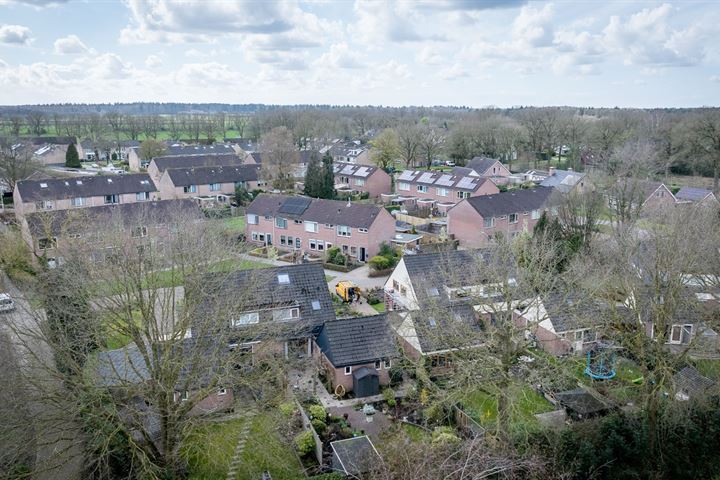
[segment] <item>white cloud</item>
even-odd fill
[[[155,55],[150,55],[145,59],[144,63],[147,67],[151,69],[159,67],[163,64],[163,62],[161,58]]]
[[[32,41],[31,30],[27,27],[19,25],[0,25],[0,44],[23,45],[27,45]]]
[[[40,9],[47,7],[52,7],[60,5],[68,2],[68,0],[0,0],[0,6],[17,4],[31,6]]]
[[[354,51],[347,43],[343,42],[337,44],[331,45],[330,49],[319,58],[314,64],[319,68],[324,68],[355,69],[364,68],[366,64],[361,55]]]
[[[57,39],[54,43],[54,50],[56,54],[68,55],[77,54],[83,54],[92,53],[92,50],[87,47],[79,38],[78,36],[72,34],[65,37]]]
[[[383,45],[384,41],[397,43],[444,40],[444,36],[437,34],[423,32],[421,35],[416,26],[422,18],[409,2],[379,2],[371,0],[355,0],[354,11],[358,18],[357,24],[352,24],[352,33],[358,35],[365,43]]]
[[[531,46],[537,47],[548,46],[552,43],[553,37],[553,21],[554,9],[552,3],[545,5],[540,9],[529,6],[525,6],[521,9],[520,13],[513,22],[512,33],[515,40]]]
[[[455,62],[451,67],[446,69],[442,69],[439,74],[439,77],[444,80],[457,80],[463,78],[469,77],[469,74],[461,64]]]
[[[443,61],[443,57],[440,53],[439,49],[431,45],[427,45],[420,50],[415,57],[418,62],[425,65],[433,66],[440,65]]]

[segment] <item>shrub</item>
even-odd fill
[[[311,419],[318,419],[323,421],[327,418],[327,413],[324,407],[320,405],[312,405],[308,407],[309,415]]]
[[[282,403],[279,407],[281,414],[286,417],[289,417],[293,415],[296,409],[295,405],[292,403]]]
[[[311,420],[311,423],[313,427],[318,434],[322,434],[327,428],[327,426],[325,422],[324,422],[320,419],[315,418]]]
[[[392,213],[393,211],[400,210],[401,207],[398,205],[388,205],[384,207],[388,212]]]
[[[395,393],[393,389],[388,387],[384,389],[382,393],[383,395],[384,400],[389,403],[392,399],[393,402],[395,399]]]
[[[438,424],[443,423],[446,416],[443,406],[439,403],[434,403],[422,411],[425,419],[428,424]]]
[[[451,427],[443,426],[434,429],[432,436],[432,443],[435,444],[443,444],[443,445],[459,443],[460,439],[455,433]]]
[[[401,366],[393,364],[389,371],[390,383],[395,384],[402,382],[403,378],[403,370]]]
[[[330,263],[335,263],[336,256],[337,257],[340,253],[340,248],[338,247],[331,247],[331,248],[327,250],[327,262]]]
[[[307,430],[302,432],[295,436],[295,444],[301,456],[304,456],[312,453],[315,447],[315,441],[311,431]]]
[[[391,264],[392,264],[392,260],[384,256],[379,255],[372,257],[369,261],[369,266],[375,270],[384,270],[390,268]]]

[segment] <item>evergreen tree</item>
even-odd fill
[[[316,153],[313,153],[310,158],[305,175],[304,186],[304,195],[314,198],[325,198],[321,196],[322,192],[320,191],[321,185],[321,178],[323,174],[323,169]]]
[[[74,144],[70,143],[67,149],[66,153],[65,162],[65,166],[69,168],[81,168],[81,164],[78,152]]]
[[[324,155],[322,162],[322,171],[320,177],[320,185],[319,189],[320,193],[320,198],[331,199],[335,198],[335,191],[334,187],[335,183],[333,165],[333,159],[329,152]]]

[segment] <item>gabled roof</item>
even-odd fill
[[[522,311],[522,315],[530,322],[536,323],[550,331],[557,334],[575,330],[598,328],[603,322],[608,320],[612,306],[605,302],[584,296],[572,294],[548,293],[541,298],[537,298],[533,301]],[[614,307],[624,319],[629,313],[626,307]]]
[[[133,343],[120,349],[98,352],[97,357],[97,366],[96,370],[100,385],[105,386],[126,386],[141,383],[150,379],[150,373],[144,359],[136,345]]]
[[[483,327],[472,305],[468,303],[460,303],[442,308],[433,308],[399,313],[394,328],[399,336],[403,338],[418,351],[425,355],[457,349],[476,346],[482,343],[482,337]]]
[[[153,158],[152,162],[161,173],[167,169],[172,168],[185,168],[207,166],[221,166],[238,165],[242,164],[242,159],[234,153],[223,153],[219,154],[206,154],[169,156],[165,155]]]
[[[483,177],[450,174],[436,171],[408,170],[403,170],[396,179],[398,183],[401,182],[446,188],[450,188],[473,192],[478,190],[486,182],[490,182],[490,179]]]
[[[573,188],[585,177],[585,173],[568,170],[562,170],[556,169],[553,174],[549,175],[543,180],[540,182],[540,186],[547,187],[553,187],[564,193],[569,192]]]
[[[367,436],[361,436],[343,440],[339,440],[330,443],[331,448],[340,463],[341,471],[345,474],[355,478],[359,478],[364,474],[369,472],[381,463],[381,457]]]
[[[677,200],[694,202],[698,202],[702,201],[708,197],[715,198],[714,193],[710,190],[705,189],[701,188],[691,187],[682,187],[675,195]]]
[[[318,160],[322,160],[322,155],[318,151],[312,150],[298,150],[296,158],[296,163],[304,164],[308,164],[313,154],[317,155]],[[250,152],[250,154],[256,163],[262,163],[262,152]]]
[[[466,167],[471,169],[475,171],[478,175],[484,175],[495,163],[500,161],[498,159],[488,158],[490,157],[477,156],[467,162]]]
[[[386,315],[381,313],[380,315],[339,319],[326,322],[317,338],[317,344],[331,363],[336,367],[340,367],[368,363],[378,360],[396,357],[398,353]]]
[[[110,228],[116,221],[127,227],[144,226],[152,226],[170,223],[173,218],[194,219],[200,220],[204,218],[201,210],[197,203],[190,199],[151,201],[109,205],[63,210],[56,210],[44,211],[27,214],[26,218],[30,232],[35,236],[45,236],[49,234],[56,236],[73,234]]]
[[[713,380],[704,376],[695,368],[691,366],[686,366],[673,376],[673,380],[676,391],[680,392],[691,397],[704,394],[717,383]]]
[[[335,312],[322,265],[318,263],[309,263],[268,268],[241,270],[227,273],[209,274],[194,280],[202,287],[193,301],[202,306],[198,311],[198,316],[193,323],[193,336],[215,334],[219,328],[228,329],[230,317],[238,316],[242,313],[267,311],[272,309],[297,307],[301,318],[297,321],[275,322],[269,323],[261,321],[257,325],[261,329],[273,328],[283,335],[292,335],[303,336],[313,332],[317,332],[324,323],[335,320]],[[237,329],[252,329],[254,325],[246,325]],[[265,332],[258,332],[258,337],[262,336]]]
[[[531,189],[517,189],[490,195],[474,196],[462,201],[467,202],[484,218],[497,217],[513,213],[517,213],[521,214],[545,207],[553,192],[553,188],[543,187],[538,187]],[[452,208],[448,214],[452,215]]]
[[[354,228],[369,228],[378,216],[383,214],[384,208],[370,204],[352,203],[350,202],[284,195],[259,194],[247,208],[247,213],[274,217],[279,216],[285,218],[316,222],[320,224],[327,224],[348,226]],[[305,199],[306,208],[296,210],[287,207],[300,202],[300,199]]]
[[[220,154],[224,154],[235,153],[234,149],[229,145],[224,144],[202,145],[192,145],[170,144],[166,148],[165,156],[176,155],[197,155]]]
[[[335,175],[366,179],[376,172],[379,168],[371,166],[344,163],[334,163],[333,168]]]
[[[171,168],[165,171],[175,186],[182,186],[219,183],[228,183],[252,181],[258,181],[259,165],[243,165],[232,166],[215,166],[180,168]]]
[[[84,176],[80,177],[39,180],[26,180],[18,182],[16,186],[25,202],[45,200],[55,200],[82,197],[87,197],[144,192],[156,192],[157,190],[149,175],[142,173],[137,174]]]
[[[467,176],[478,176],[477,172],[474,169],[466,167],[465,167],[456,166],[451,169],[451,173],[454,175]]]

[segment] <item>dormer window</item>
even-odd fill
[[[248,325],[255,324],[259,323],[259,312],[249,312],[241,314],[236,318],[231,319],[231,326],[235,327],[243,325]]]

